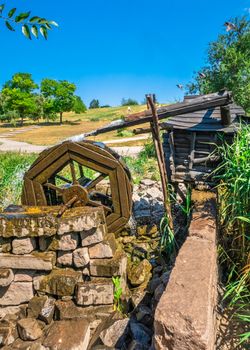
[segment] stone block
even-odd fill
[[[82,281],[82,273],[77,271],[66,269],[60,269],[56,270],[53,270],[49,275],[36,279],[35,284],[34,282],[34,287],[37,291],[45,293],[52,295],[63,297],[64,296],[70,296],[74,295],[75,287],[77,283]]]
[[[97,280],[87,281],[89,282],[78,283],[77,287],[76,296],[76,301],[78,305],[88,306],[91,305],[103,305],[112,304],[113,302],[113,284],[111,280],[107,279],[95,279]]]
[[[26,317],[26,308],[27,304],[21,304],[23,305],[14,306],[10,306],[0,307],[0,319],[2,319],[10,316],[13,317],[13,316],[18,317],[20,314],[22,318],[23,317]]]
[[[99,258],[101,259],[108,258],[112,258],[117,248],[117,245],[115,237],[113,233],[109,233],[111,234],[107,234],[104,241],[89,247],[89,255],[91,259],[95,259]]]
[[[37,339],[41,337],[43,333],[40,325],[38,321],[33,318],[26,318],[19,320],[17,323],[18,332],[21,339],[25,341],[32,341]]]
[[[128,278],[130,282],[133,286],[138,286],[145,282],[149,282],[149,281],[151,277],[151,273],[152,267],[150,263],[147,259],[143,259],[138,265],[132,265],[128,270]]]
[[[34,238],[30,238],[28,237],[26,238],[14,239],[12,242],[12,253],[18,255],[22,255],[31,253],[36,247],[36,242]]]
[[[55,308],[55,299],[51,298],[47,298],[47,299],[44,304],[40,312],[38,317],[39,319],[47,324],[49,324],[52,322],[54,314]]]
[[[107,232],[107,228],[106,225],[100,225],[96,228],[94,228],[87,231],[82,231],[81,234],[82,246],[84,247],[92,245],[103,241],[104,237]]]
[[[89,322],[93,322],[97,319],[102,319],[106,317],[111,313],[113,312],[113,304],[93,306],[87,306],[83,307],[81,306],[77,306],[72,300],[68,301],[57,300],[55,306],[55,316],[57,320],[71,319],[80,318],[87,318]]]
[[[58,251],[57,260],[57,264],[65,266],[72,266],[73,262],[73,256],[72,252]]]
[[[39,275],[39,272],[38,272],[34,270],[14,270],[14,281],[17,282],[32,282],[34,277],[35,277]]]
[[[125,276],[126,274],[127,262],[127,258],[126,254],[122,251],[117,251],[112,259],[91,259],[90,262],[90,272],[91,276],[98,277],[104,277],[121,276]]]
[[[90,327],[88,322],[84,319],[78,319],[76,320],[71,320],[55,321],[49,329],[43,342],[43,346],[48,349],[65,350],[87,350],[90,338]]]
[[[88,248],[77,248],[73,253],[73,258],[74,264],[77,268],[84,267],[88,264],[90,260],[88,250]]]
[[[0,347],[2,347],[5,345],[7,346],[13,343],[18,336],[18,334],[14,323],[13,323],[9,321],[4,320],[0,321]]]
[[[31,282],[12,282],[10,286],[6,288],[1,288],[0,295],[0,306],[10,306],[19,305],[23,303],[27,303],[33,296],[33,287]]]
[[[14,279],[14,275],[12,270],[10,269],[0,269],[0,287],[5,287],[9,286]]]
[[[11,251],[11,240],[7,238],[0,237],[0,253],[7,253]]]
[[[27,310],[27,314],[29,318],[38,318],[38,317],[48,298],[47,296],[34,296],[29,302]]]
[[[56,251],[56,250],[63,251],[70,251],[76,249],[78,244],[78,234],[76,233],[68,233],[61,236],[60,236],[53,237],[53,239],[47,250],[51,250]]]
[[[66,211],[60,219],[57,232],[60,235],[70,232],[75,232],[88,231],[99,226],[101,224],[105,223],[105,219],[104,212],[102,207],[97,208],[89,207],[82,208],[74,208],[69,211]]]
[[[34,252],[33,254],[18,256],[12,254],[4,253],[0,253],[0,268],[24,269],[33,270],[37,270],[48,271],[52,270],[56,258],[55,253],[51,252],[44,253],[40,253]]]
[[[199,208],[194,209],[194,220],[192,220],[189,230],[189,235],[180,250],[178,255],[168,283],[164,291],[156,308],[154,326],[155,331],[154,340],[154,345],[156,350],[161,350],[169,348],[176,350],[182,349],[191,350],[213,350],[215,342],[215,312],[217,293],[217,265],[216,242],[216,216],[210,212],[207,216],[207,208],[214,205],[212,198]],[[201,219],[203,220],[202,226]]]

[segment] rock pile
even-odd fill
[[[3,213],[0,217],[0,236],[1,242],[0,265],[0,346],[4,346],[8,349],[54,349],[56,345],[58,349],[86,349],[89,341],[90,330],[94,331],[98,324],[113,311],[113,289],[112,276],[119,276],[122,286],[126,285],[126,274],[127,258],[125,253],[118,248],[114,235],[107,232],[104,214],[102,208],[73,209],[61,218],[56,218],[57,208],[47,208],[41,209],[32,208],[29,212],[13,213]],[[32,347],[25,343],[33,340]],[[71,342],[72,334],[75,334]]]

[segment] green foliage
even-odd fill
[[[81,97],[77,96],[75,96],[74,101],[73,107],[72,109],[76,114],[80,114],[86,112],[87,108],[83,101],[82,101]]]
[[[216,178],[220,180],[219,190],[221,234],[220,239],[220,260],[227,272],[227,290],[225,297],[231,301],[230,305],[237,309],[241,309],[241,315],[243,315],[245,309],[249,313],[250,297],[250,146],[250,125],[242,125],[234,140],[233,145],[224,144],[219,149],[223,160],[221,165],[216,172]],[[248,338],[246,333],[242,338],[244,341]]]
[[[62,120],[63,112],[68,112],[72,110],[74,106],[75,100],[75,95],[74,95],[76,88],[75,84],[69,82],[64,80],[57,81],[52,79],[43,79],[41,83],[41,91],[42,95],[50,101],[51,106],[52,110],[56,113],[60,113],[60,122],[62,125]]]
[[[123,98],[121,102],[121,106],[128,106],[139,105],[139,104],[135,99],[129,98],[127,99]]]
[[[5,207],[12,203],[19,204],[20,202],[21,191],[23,182],[23,176],[35,159],[36,159],[37,155],[30,154],[26,154],[14,153],[0,153],[0,165],[1,163],[0,172],[0,207],[4,208]]]
[[[31,74],[25,73],[18,73],[13,76],[11,80],[5,83],[1,95],[1,101],[2,105],[3,115],[9,116],[11,120],[18,118],[21,118],[21,123],[23,123],[24,118],[32,115],[34,116],[39,114],[39,106],[37,103],[37,97],[34,92],[37,87],[32,78]]]
[[[90,102],[89,109],[101,108],[100,107],[99,100],[98,99],[94,99]]]
[[[31,15],[31,11],[25,12],[18,12],[16,7],[7,10],[4,3],[0,7],[0,17],[4,22],[7,29],[11,31],[15,31],[17,26],[21,26],[22,34],[27,38],[31,40],[33,35],[35,38],[39,38],[39,32],[47,41],[48,35],[48,31],[54,27],[58,27],[58,24],[54,21],[47,20],[46,18]]]
[[[122,301],[121,303],[121,298],[123,291],[121,286],[121,282],[120,277],[112,277],[112,281],[114,286],[114,310],[116,311],[123,312]]]
[[[231,22],[235,24],[236,29],[230,31],[225,34],[219,35],[217,41],[210,43],[208,51],[207,65],[200,70],[196,75],[193,82],[187,86],[189,93],[196,93],[205,94],[215,92],[225,88],[232,91],[235,101],[249,112],[250,110],[250,21],[244,17],[242,18],[234,18]]]
[[[176,254],[177,244],[174,233],[171,229],[169,224],[169,220],[167,215],[165,215],[162,219],[160,223],[160,233],[161,237],[160,244],[160,253],[166,255],[167,259],[170,259],[173,255],[175,256]]]
[[[140,182],[143,178],[147,177],[152,179],[153,180],[159,181],[160,177],[158,169],[156,157],[154,151],[154,146],[152,142],[152,140],[148,140],[143,149],[139,154],[138,157],[124,157],[126,163],[131,171],[133,179],[136,184]]]
[[[118,130],[117,131],[117,136],[122,137],[129,137],[134,136],[134,135],[133,131],[125,129],[120,129]]]

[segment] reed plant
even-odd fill
[[[225,268],[226,284],[226,289],[225,298],[229,301],[229,305],[233,307],[236,311],[235,315],[242,321],[250,325],[250,126],[242,124],[232,144],[225,143],[219,147],[219,151],[222,157],[222,164],[217,168],[215,178],[219,180],[218,191],[219,195],[220,221],[221,227],[219,240],[220,246],[219,251],[219,255],[222,264]],[[241,341],[246,342],[250,341],[250,333],[248,332],[241,335]]]

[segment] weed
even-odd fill
[[[114,286],[114,310],[122,313],[123,312],[122,301],[121,303],[121,298],[123,291],[121,285],[121,281],[120,277],[112,277],[112,281]]]

